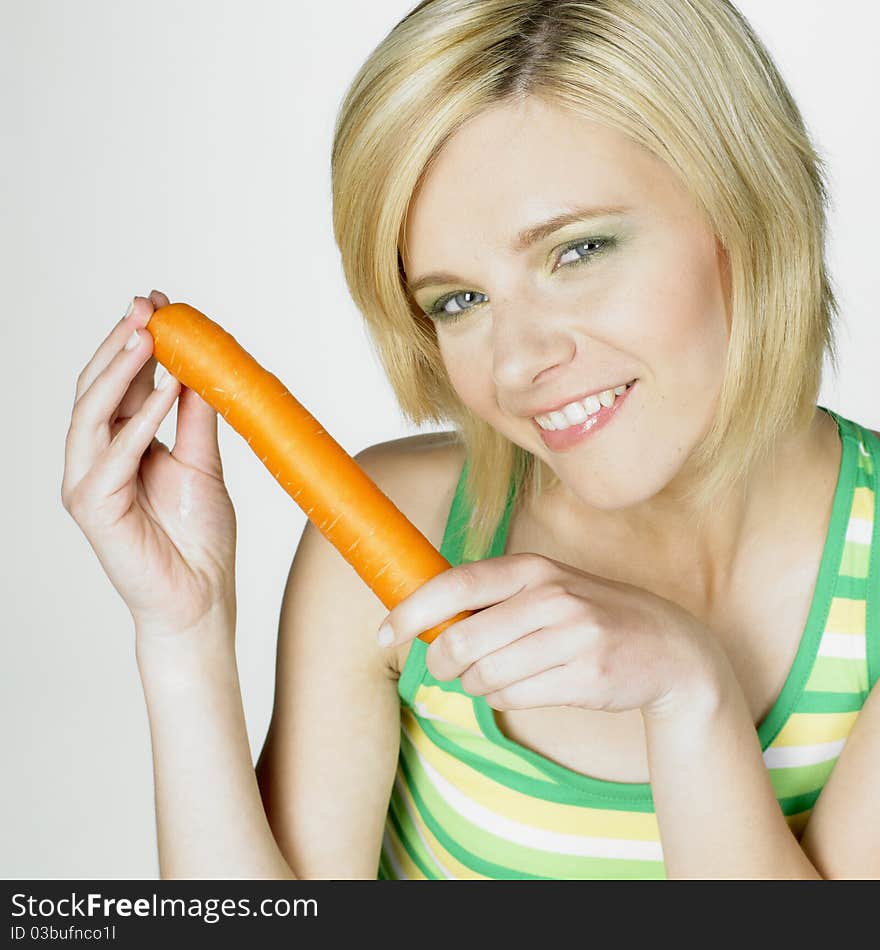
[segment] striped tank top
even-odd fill
[[[465,693],[459,681],[436,681],[425,666],[426,643],[415,639],[398,683],[401,718],[399,759],[384,830],[377,879],[666,879],[661,840],[649,783],[624,783],[597,779],[569,769],[509,739],[500,731],[484,698]],[[794,662],[775,704],[757,729],[765,762],[783,815],[798,838],[845,744],[857,716],[880,672],[880,440],[869,430],[826,409],[836,421],[842,442],[842,457],[830,521],[810,611]],[[469,517],[464,492],[465,462],[448,520],[441,552],[453,566],[462,563],[463,531]],[[503,555],[514,489],[487,556]]]

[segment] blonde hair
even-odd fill
[[[798,109],[768,53],[740,12],[728,0],[423,0],[389,32],[358,71],[340,107],[335,126],[331,165],[334,233],[350,293],[363,316],[403,412],[417,424],[451,422],[466,446],[466,490],[472,509],[463,559],[484,557],[509,498],[517,504],[535,500],[559,482],[546,462],[515,444],[463,405],[449,381],[431,322],[407,292],[400,251],[410,199],[443,144],[467,120],[488,107],[532,95],[623,132],[671,167],[708,219],[730,262],[731,332],[727,361],[713,424],[692,455],[697,487],[688,495],[701,522],[729,491],[744,490],[754,466],[770,457],[779,434],[809,428],[821,384],[824,353],[838,372],[833,325],[838,309],[824,261],[826,191],[823,164],[812,145]]]

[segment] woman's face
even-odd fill
[[[724,254],[709,226],[670,168],[619,132],[531,98],[520,104],[497,106],[470,120],[445,144],[412,200],[402,253],[407,280],[419,307],[431,315],[450,380],[466,406],[512,441],[542,458],[584,505],[606,510],[628,507],[657,495],[673,482],[714,417],[729,338],[729,287]],[[636,379],[636,384],[610,414],[601,408],[603,424],[572,446],[551,449],[533,418],[539,411]],[[574,208],[606,208],[596,218],[585,215],[518,247],[518,234]]]

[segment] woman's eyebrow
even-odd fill
[[[625,206],[590,206],[570,208],[543,221],[527,227],[518,233],[511,244],[511,249],[519,254],[534,244],[571,223],[598,217],[605,217],[624,214],[632,210]],[[407,283],[410,293],[414,294],[425,287],[440,284],[467,282],[449,272],[437,272],[425,275]]]

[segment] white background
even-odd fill
[[[352,455],[371,444],[410,434],[345,286],[331,229],[329,160],[333,120],[345,90],[365,57],[416,1],[150,0],[0,0],[0,241],[4,402],[3,501],[2,719],[4,752],[2,877],[10,878],[149,878],[158,876],[149,731],[128,612],[60,498],[64,448],[77,375],[134,296],[155,287],[212,315],[286,385]],[[880,429],[878,285],[877,88],[877,9],[863,0],[744,0],[739,5],[774,54],[832,175],[830,263],[841,306],[841,379],[826,378],[820,403],[872,428]],[[220,439],[226,477],[238,516],[238,656],[253,759],[261,748],[271,712],[278,613],[283,586],[306,517],[270,477],[234,430],[221,424]],[[174,409],[158,434],[173,445]]]

